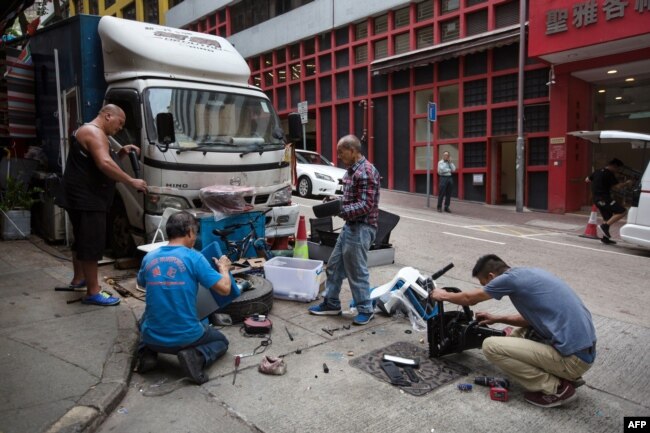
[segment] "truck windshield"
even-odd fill
[[[165,88],[149,88],[145,94],[145,102],[147,113],[147,131],[150,141],[155,142],[157,137],[155,120],[158,113],[165,112],[171,113],[174,119],[176,142],[170,144],[170,148],[206,150],[229,150],[242,151],[283,144],[280,126],[277,115],[268,100],[250,95],[237,94],[189,89]]]

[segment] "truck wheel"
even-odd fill
[[[310,196],[312,192],[312,186],[311,182],[309,178],[305,176],[303,176],[299,179],[298,184],[297,191],[299,196],[305,198]]]
[[[130,232],[130,225],[126,211],[121,199],[116,197],[108,215],[107,228],[107,246],[112,252],[114,258],[131,257],[135,254],[136,248]]]
[[[218,313],[230,315],[233,323],[241,323],[247,317],[256,314],[268,315],[271,310],[273,303],[273,287],[271,281],[256,275],[243,275],[236,278],[240,278],[246,282],[250,283],[250,288],[246,290],[228,305],[218,310],[214,313],[208,316],[209,320],[213,325],[216,324],[213,315]],[[240,287],[243,285],[238,281]]]

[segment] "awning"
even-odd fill
[[[520,25],[517,24],[507,27],[449,42],[439,44],[429,47],[377,60],[371,63],[371,70],[374,75],[391,72],[397,70],[424,65],[480,51],[511,44],[519,41],[520,35]]]

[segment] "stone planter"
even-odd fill
[[[7,240],[25,239],[27,237],[31,234],[31,214],[30,210],[11,210],[0,213],[0,224],[2,239]]]

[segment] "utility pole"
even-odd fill
[[[524,98],[524,74],[526,46],[526,0],[520,0],[520,28],[519,51],[518,84],[518,99],[517,110],[518,112],[516,150],[516,212],[523,212],[524,192],[524,170],[525,166],[524,155],[524,106],[523,102]]]

